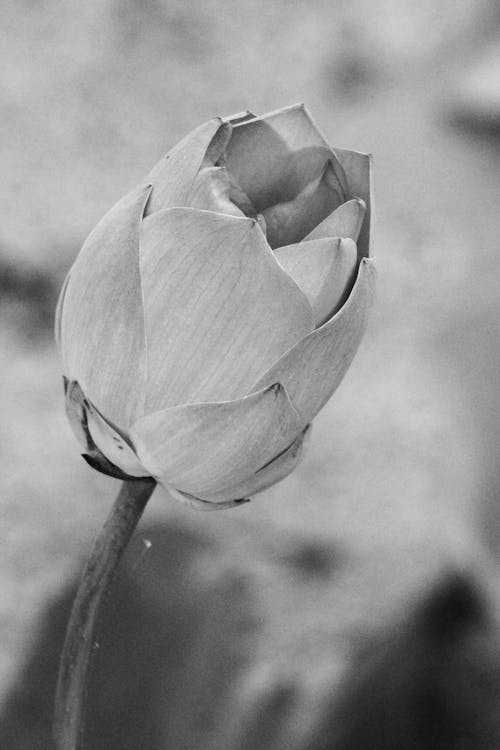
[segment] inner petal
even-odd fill
[[[190,207],[222,213],[241,217],[243,213],[231,199],[230,194],[231,186],[226,169],[223,167],[212,167],[203,167],[198,173],[191,188],[186,205]]]
[[[346,195],[343,187],[336,173],[332,162],[328,161],[320,177],[310,183],[295,197],[291,200],[278,203],[262,210],[262,214],[265,220],[268,242],[273,249],[278,247],[295,243],[301,240],[346,200]]]
[[[328,160],[335,162],[335,170],[346,191],[347,182],[343,168],[302,105],[296,105],[261,117],[235,123],[231,137],[224,157],[227,168],[241,186],[259,212],[264,208],[292,199],[320,174]]]

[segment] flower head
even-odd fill
[[[67,277],[58,305],[56,335],[63,357],[68,417],[91,466],[123,478],[153,476],[176,497],[199,507],[226,507],[287,477],[298,463],[310,423],[341,382],[361,341],[373,295],[375,272],[369,257],[371,157],[355,152],[330,148],[302,106],[293,106],[258,118],[248,112],[233,117],[212,119],[189,134],[155,166],[146,180],[113,207],[90,234]]]

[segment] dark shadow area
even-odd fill
[[[14,331],[26,338],[31,342],[41,339],[45,342],[53,338],[54,314],[63,276],[50,268],[40,268],[18,265],[0,255],[0,296],[2,316],[2,324],[9,327]]]
[[[253,567],[267,565],[283,573],[283,584],[300,609],[300,590],[308,581],[325,582],[339,572],[339,558],[330,548],[308,542],[297,546],[295,556],[285,543],[281,550],[255,552],[247,562],[236,561],[214,538],[177,524],[146,529],[135,536],[108,599],[97,636],[87,710],[86,750],[294,750],[491,750],[500,746],[500,657],[497,627],[486,595],[472,575],[451,572],[379,636],[368,630],[342,681],[330,695],[317,694],[317,705],[326,707],[311,739],[304,740],[311,727],[298,733],[293,719],[303,710],[305,677],[294,665],[263,680],[255,694],[249,693],[266,616],[260,609]],[[74,582],[48,607],[32,649],[4,707],[0,723],[0,747],[4,750],[54,750],[51,734],[52,707],[59,653],[75,588]],[[339,659],[334,641],[330,651],[325,650],[324,665]]]
[[[127,552],[126,560],[109,596],[97,640],[88,699],[86,738],[86,750],[190,749],[203,746],[203,736],[210,734],[219,718],[231,686],[247,657],[246,639],[253,632],[254,608],[242,573],[221,571],[211,580],[203,580],[204,559],[217,554],[207,541],[184,529],[160,529],[147,532],[148,545],[144,545],[144,534],[138,535]],[[52,750],[51,721],[58,662],[68,616],[75,592],[74,582],[47,610],[37,639],[6,704],[0,722],[0,747],[4,750]]]
[[[498,633],[489,613],[486,599],[472,577],[452,572],[430,593],[407,619],[387,633],[382,642],[370,644],[353,664],[339,692],[340,700],[333,701],[330,714],[307,750],[463,750],[491,750],[500,747],[500,658]]]

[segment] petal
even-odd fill
[[[360,198],[366,203],[366,212],[362,227],[357,244],[360,257],[367,257],[370,255],[371,243],[371,225],[373,222],[373,181],[372,177],[373,167],[373,160],[371,155],[347,150],[335,149],[335,152],[346,173],[348,181],[350,194]]]
[[[375,269],[373,260],[364,258],[361,262],[356,281],[347,301],[337,314],[320,327],[307,336],[282,357],[254,386],[253,391],[259,391],[271,383],[279,381],[285,386],[291,400],[301,417],[302,427],[310,422],[332,395],[348,370],[365,330],[369,311],[373,302],[375,282]]]
[[[278,247],[300,241],[315,227],[333,212],[346,199],[336,178],[332,163],[328,162],[320,177],[305,187],[294,199],[263,209],[262,214],[265,220],[267,240],[272,248]]]
[[[62,309],[62,353],[67,375],[79,381],[86,395],[108,419],[124,430],[141,413],[144,394],[145,341],[138,252],[139,248],[139,232],[145,203],[150,191],[150,186],[141,186],[126,196],[109,211],[88,237],[71,271]]]
[[[308,184],[321,175],[327,162],[331,160],[337,180],[347,195],[347,184],[344,172],[336,157],[302,105],[295,105],[257,118],[236,123],[225,156],[226,166],[260,213],[264,208],[293,199]]]
[[[175,488],[170,486],[164,487],[173,498],[193,509],[201,511],[214,511],[228,509],[248,503],[250,500],[247,498],[219,501],[208,501],[180,491]]]
[[[85,396],[77,381],[65,382],[66,387],[65,398],[66,415],[71,428],[78,442],[82,448],[86,450],[91,447],[88,437],[88,432],[86,428],[86,423]]]
[[[94,440],[95,429],[90,429],[95,422],[95,408],[89,402],[77,381],[69,382],[65,379],[66,395],[66,411],[70,425],[78,441],[85,452],[81,455],[91,467],[107,475],[124,480],[130,480],[150,475],[141,467],[137,472],[138,460],[129,445],[126,446],[128,450],[121,458],[121,465],[113,462],[101,450]],[[106,431],[102,430],[105,442],[109,442]],[[135,462],[130,460],[129,453],[135,457]],[[103,440],[99,434],[101,444]],[[115,431],[110,428],[115,435]]]
[[[96,446],[103,455],[115,466],[122,470],[127,475],[133,477],[145,477],[150,475],[148,471],[142,466],[135,452],[127,440],[110,424],[99,413],[92,403],[87,400],[86,404],[87,410],[87,424],[89,432]]]
[[[223,123],[220,118],[214,118],[192,131],[155,165],[146,180],[153,185],[151,196],[145,211],[146,215],[174,206],[183,206],[187,204],[188,195],[197,174],[202,165],[213,166],[225,148],[231,133],[231,124]]]
[[[70,274],[68,273],[63,283],[58,300],[55,313],[55,321],[54,325],[55,337],[56,344],[59,350],[61,349],[62,321],[62,310],[65,296],[69,280]]]
[[[296,467],[303,457],[311,431],[311,427],[309,424],[287,448],[244,480],[235,485],[225,488],[215,495],[205,495],[204,503],[216,503],[222,506],[234,498],[233,502],[242,502],[237,498],[248,498],[274,485],[289,475]]]
[[[313,240],[278,248],[275,252],[276,259],[292,277],[308,299],[312,309],[316,326],[320,325],[336,311],[345,301],[353,283],[357,264],[357,246],[351,239],[343,239],[337,238]]]
[[[259,216],[254,206],[246,194],[238,184],[233,176],[225,170],[227,176],[230,184],[229,194],[231,202],[235,204],[240,209],[242,213],[249,217],[254,218]]]
[[[191,188],[187,201],[187,206],[194,208],[243,217],[243,212],[234,204],[230,198],[231,185],[225,168],[221,167],[203,167],[198,173]]]
[[[284,388],[277,383],[262,391],[230,402],[194,404],[175,407],[150,414],[138,420],[132,429],[131,436],[141,463],[165,486],[171,486],[200,498],[218,492],[222,488],[236,484],[253,473],[289,445],[299,435],[298,416],[291,404]]]
[[[356,242],[358,238],[365,214],[366,208],[364,201],[356,198],[343,203],[312,230],[305,239],[310,240],[328,237],[343,237],[350,238]]]
[[[160,212],[144,220],[141,245],[141,261],[148,355],[146,413],[179,404],[207,401],[225,401],[247,395],[253,382],[285,352],[313,328],[312,313],[309,303],[293,281],[280,267],[255,221],[185,208]]]

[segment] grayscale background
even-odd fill
[[[58,290],[86,235],[112,204],[144,176],[153,164],[188,131],[211,117],[247,109],[260,113],[303,100],[331,145],[374,153],[376,216],[374,245],[379,274],[377,305],[357,357],[336,395],[315,421],[308,453],[296,473],[239,510],[196,515],[156,490],[109,601],[96,649],[89,701],[88,750],[303,750],[500,747],[500,662],[496,623],[500,535],[499,474],[500,436],[500,10],[495,0],[310,0],[304,3],[281,0],[87,0],[6,0],[0,10],[0,745],[3,750],[49,750],[51,705],[58,655],[75,579],[119,484],[88,469],[64,416],[61,370],[51,332]]]

